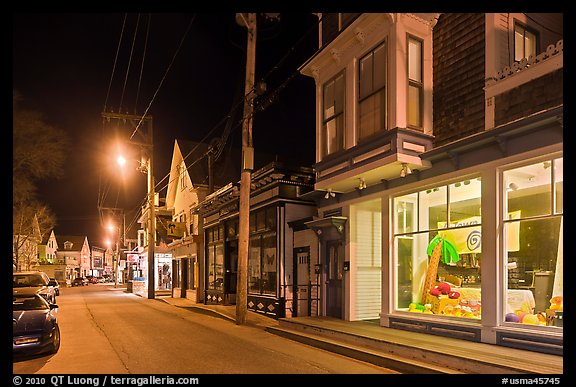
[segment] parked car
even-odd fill
[[[60,349],[60,332],[57,319],[57,311],[58,305],[48,303],[44,298],[37,294],[19,294],[13,292],[13,354],[23,354],[28,355],[46,352],[55,353]]]
[[[50,285],[54,287],[55,295],[58,296],[60,295],[59,286],[59,285],[58,281],[54,278],[50,278],[49,282],[49,286]]]
[[[102,277],[92,276],[86,276],[86,278],[90,284],[95,284],[99,282],[99,279]]]
[[[84,277],[77,277],[73,279],[71,283],[72,287],[79,286],[86,286],[89,284],[88,280]]]
[[[38,294],[42,296],[50,303],[56,303],[56,291],[54,285],[50,283],[50,280],[47,274],[41,271],[26,271],[22,272],[13,272],[13,294],[23,294],[27,295]]]

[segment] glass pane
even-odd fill
[[[375,131],[375,123],[374,110],[375,98],[371,97],[360,102],[359,109],[359,139],[361,140],[372,135]]]
[[[334,83],[335,82],[331,81],[325,85],[324,90],[324,119],[330,118],[330,117],[334,115]]]
[[[250,238],[249,245],[249,251],[248,274],[248,291],[251,293],[260,293],[260,280],[261,276],[260,267],[260,237]]]
[[[536,35],[528,31],[525,31],[525,57],[527,58],[531,56],[532,55],[536,55]]]
[[[267,229],[276,231],[276,207],[268,207],[266,210],[266,223]]]
[[[447,220],[447,186],[441,186],[419,192],[419,230],[422,231],[432,229],[445,228]]]
[[[344,110],[345,87],[344,79],[344,75],[340,75],[335,79],[334,98],[334,106],[335,114],[342,113]]]
[[[417,86],[409,85],[408,102],[408,125],[415,127],[422,127],[422,123],[421,116],[422,118],[421,95],[421,87]]]
[[[468,225],[477,225],[481,224],[481,182],[476,178],[458,182],[449,185],[450,193],[450,227],[458,227]]]
[[[409,79],[421,83],[422,81],[422,55],[421,42],[414,39],[409,39],[408,42],[409,47],[408,48],[409,69],[408,71],[409,75]]]
[[[211,289],[215,289],[215,274],[214,265],[215,261],[214,256],[214,247],[209,245],[208,250],[208,288]]]
[[[224,251],[223,244],[216,245],[215,268],[215,289],[219,290],[223,290],[223,286],[224,276],[223,278],[224,270]]]
[[[514,40],[514,50],[515,55],[514,57],[515,61],[519,61],[524,58],[524,36],[523,29],[520,28],[522,27],[517,26],[515,27]]]
[[[558,159],[554,160],[554,176],[556,193],[555,197],[556,201],[556,206],[555,213],[563,213],[563,157]]]
[[[415,206],[417,202],[417,192],[412,194],[394,198],[394,214],[396,214],[396,220],[394,224],[394,234],[400,234],[407,233],[416,231],[416,219]]]
[[[507,223],[506,228],[516,227],[519,231],[519,246],[514,250],[508,249],[507,273],[508,285],[505,315],[505,321],[516,323],[555,326],[559,327],[563,326],[561,318],[563,311],[562,303],[563,291],[563,248],[562,217],[556,217],[547,219],[527,220]],[[509,239],[510,232],[506,231]]]
[[[373,70],[373,65],[372,54],[368,55],[360,60],[359,89],[359,95],[361,99],[365,97],[372,92],[373,88],[372,89],[373,82],[372,78]]]
[[[262,260],[262,293],[265,294],[276,295],[277,262],[276,257],[276,233],[264,236],[262,240],[262,247],[263,251]]]
[[[331,154],[339,150],[343,149],[343,115],[341,114],[326,123],[325,127],[326,131],[326,148],[325,153],[326,155]]]
[[[504,172],[504,187],[509,213],[519,211],[519,217],[525,218],[526,217],[551,214],[551,161],[546,161],[510,170]]]
[[[265,214],[265,210],[259,210],[256,214],[256,222],[257,222],[256,226],[258,231],[263,230],[266,228],[266,221]]]
[[[375,49],[374,53],[373,70],[374,77],[373,84],[373,90],[378,90],[384,87],[386,82],[386,46],[387,45],[383,44]]]

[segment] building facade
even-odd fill
[[[563,19],[562,14],[321,14],[320,50],[301,67],[301,72],[316,79],[316,190],[306,196],[316,199],[319,217],[305,224],[319,236],[321,314],[347,320],[377,320],[383,326],[553,353],[563,352]]]
[[[65,278],[67,284],[70,285],[72,280],[77,277],[83,277],[90,275],[91,253],[90,247],[86,236],[78,236],[60,235],[56,234],[58,249],[56,253],[58,265],[65,265],[66,269]]]
[[[306,244],[307,249],[294,250],[295,234],[293,224],[306,219],[312,219],[317,210],[312,200],[302,199],[302,195],[312,190],[314,177],[312,169],[279,162],[273,162],[252,173],[250,201],[247,309],[275,318],[292,316],[297,282],[293,282],[298,273],[298,262],[307,268],[306,272],[308,276],[315,263],[310,261],[310,243]],[[208,304],[235,304],[237,283],[239,218],[239,183],[231,183],[209,195],[194,209],[200,216],[204,232],[204,302]],[[300,273],[300,281],[311,289],[316,277],[310,276],[305,280],[304,274]],[[318,294],[313,298],[317,306]]]
[[[234,163],[229,154],[224,156],[220,159],[214,160],[213,154],[207,144],[177,139],[174,145],[169,181],[167,190],[166,207],[173,212],[170,224],[165,226],[169,247],[172,253],[173,260],[172,265],[173,281],[172,292],[173,297],[187,298],[195,302],[203,302],[203,271],[204,265],[203,242],[203,234],[198,213],[192,211],[210,193],[238,177],[238,163]]]

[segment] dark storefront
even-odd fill
[[[298,198],[301,194],[310,191],[313,185],[313,173],[310,168],[296,167],[289,167],[275,162],[255,172],[252,177],[251,205],[249,231],[248,286],[247,309],[277,318],[286,316],[286,298],[289,278],[294,274],[285,268],[288,260],[292,266],[292,244],[293,232],[286,223],[295,216],[300,217],[311,216],[315,211],[314,203]],[[206,304],[235,304],[236,300],[238,257],[238,226],[239,184],[230,184],[206,198],[199,208],[203,221],[205,237],[206,282],[205,299]]]

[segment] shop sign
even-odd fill
[[[180,238],[183,237],[186,226],[185,222],[184,222],[167,221],[166,224],[167,236]]]
[[[139,255],[137,254],[127,254],[127,259],[129,263],[138,263],[139,259]]]
[[[446,239],[454,245],[459,254],[481,253],[481,216],[475,216],[450,223],[450,229],[437,232],[441,237]],[[519,251],[519,222],[513,222],[507,224],[507,243],[508,251]],[[509,213],[509,219],[520,219],[520,210]],[[446,222],[438,222],[438,228],[446,228]]]

